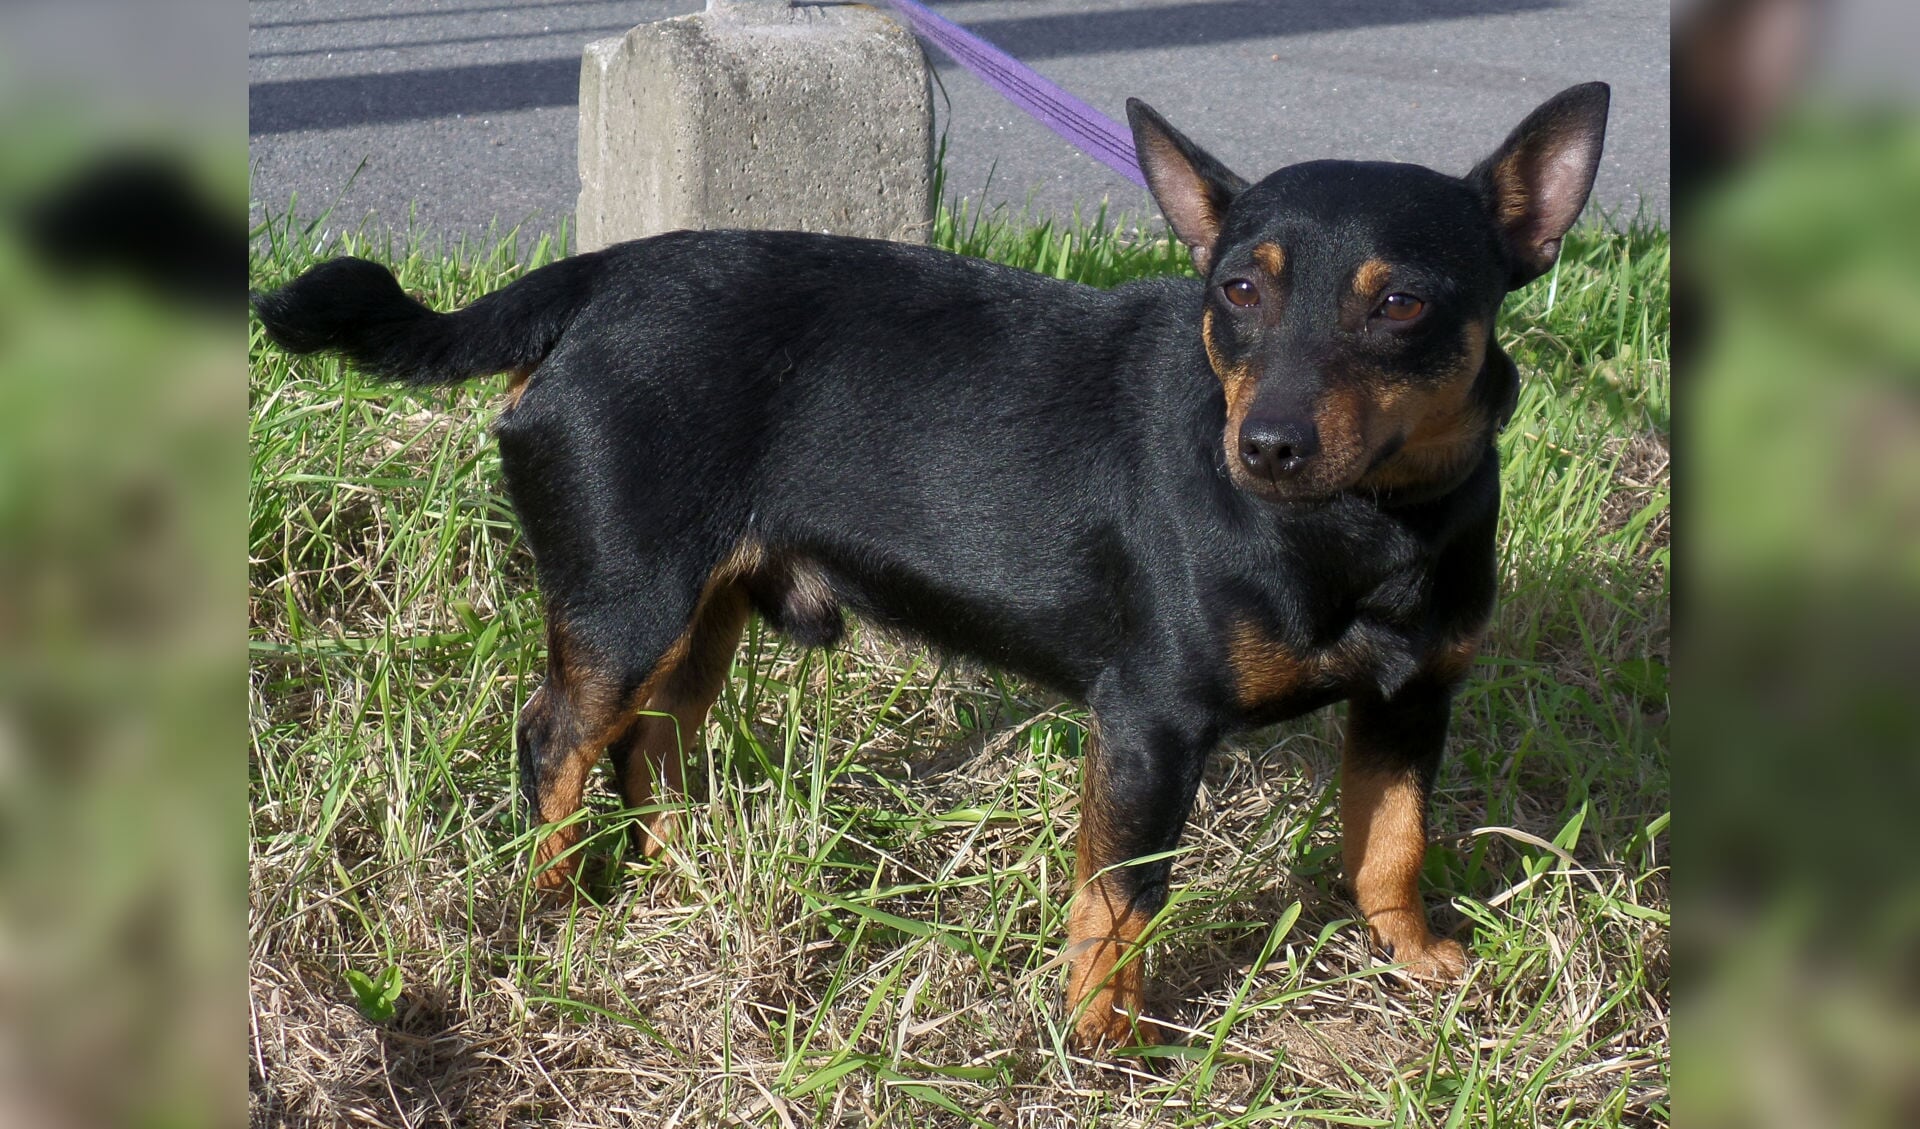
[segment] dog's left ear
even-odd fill
[[[1548,271],[1557,258],[1562,238],[1580,215],[1588,199],[1602,151],[1611,91],[1606,83],[1594,82],[1571,87],[1552,97],[1531,113],[1493,154],[1473,169],[1466,179],[1482,194],[1501,230],[1501,240],[1511,268],[1510,288],[1516,288]]]
[[[1189,248],[1197,271],[1204,277],[1210,268],[1222,224],[1232,199],[1248,187],[1247,183],[1170,126],[1158,113],[1139,99],[1128,99],[1126,104],[1139,164],[1155,199],[1178,239]]]

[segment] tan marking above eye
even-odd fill
[[[1284,250],[1276,244],[1269,242],[1263,242],[1255,246],[1252,252],[1252,256],[1262,269],[1275,279],[1279,280],[1285,268],[1286,258]]]
[[[1424,310],[1426,303],[1422,300],[1404,293],[1397,293],[1386,296],[1379,308],[1380,315],[1392,321],[1406,322],[1418,317]]]
[[[1222,292],[1230,303],[1240,308],[1250,308],[1258,305],[1260,301],[1259,291],[1255,284],[1245,279],[1235,279],[1223,285]]]
[[[1392,269],[1386,262],[1376,259],[1371,259],[1362,263],[1356,270],[1351,287],[1357,295],[1368,298],[1378,294],[1384,289],[1390,279]]]

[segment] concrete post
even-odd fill
[[[932,110],[928,65],[913,34],[880,12],[862,5],[790,5],[787,0],[709,0],[705,12],[637,26],[623,37],[591,43],[582,64],[576,248],[583,251],[674,229],[731,227],[808,230],[923,242],[932,219]]]

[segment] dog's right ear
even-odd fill
[[[1234,197],[1246,189],[1248,184],[1169,125],[1158,113],[1139,99],[1128,99],[1126,104],[1140,168],[1158,205],[1178,239],[1190,249],[1196,270],[1204,277],[1209,270],[1225,214]]]

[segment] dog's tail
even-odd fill
[[[501,371],[533,369],[550,352],[589,296],[602,256],[588,253],[548,265],[454,313],[437,313],[407,295],[387,267],[364,259],[340,257],[318,265],[280,289],[252,294],[252,303],[272,341],[297,355],[324,351],[341,354],[367,373],[412,385],[449,384]]]

